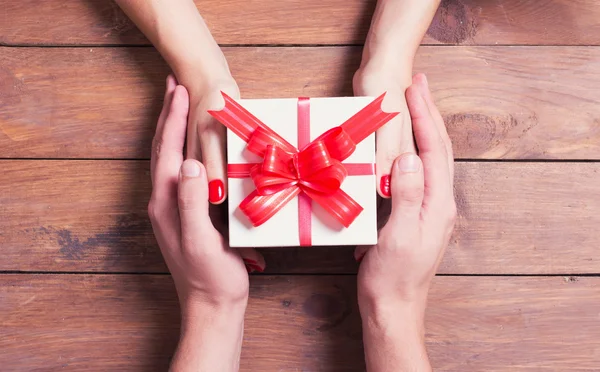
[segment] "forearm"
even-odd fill
[[[193,0],[116,0],[119,5],[153,44],[171,67],[180,83],[190,89],[190,86],[198,83],[207,77],[211,77],[229,73],[227,63],[217,43],[212,36],[206,24],[199,13]]]
[[[361,307],[361,314],[363,321],[363,334],[367,371],[372,372],[418,372],[431,371],[424,340],[424,306],[412,304],[389,304],[384,306],[380,305],[366,308],[365,306]]]
[[[192,372],[213,371],[234,372],[239,370],[239,365],[243,335],[244,307],[233,309],[218,309],[208,306],[194,306],[183,310],[180,341],[171,366],[171,372]]]
[[[385,71],[389,76],[389,73],[399,74],[399,78],[406,80],[409,85],[412,74],[412,65],[417,50],[434,16],[440,0],[379,0],[377,4],[365,45],[361,66],[363,69],[371,66],[375,69]]]

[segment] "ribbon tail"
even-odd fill
[[[346,121],[341,126],[350,136],[355,144],[359,143],[393,118],[399,114],[399,112],[394,112],[388,113],[383,111],[381,105],[386,93],[383,93],[372,102]]]
[[[310,190],[305,190],[306,194],[314,201],[321,206],[347,228],[351,225],[356,218],[363,210],[363,209],[355,200],[342,190],[338,189],[335,193],[327,195],[318,193],[311,192]]]
[[[221,91],[225,104],[224,108],[220,110],[208,110],[208,113],[224,125],[244,141],[248,143],[257,128],[262,128],[266,134],[277,142],[282,144],[286,150],[292,149],[292,152],[295,152],[295,148],[279,135],[232,98],[225,93]]]
[[[249,219],[253,226],[258,227],[264,223],[280,210],[289,202],[295,198],[301,191],[298,187],[290,187],[275,194],[260,196],[256,189],[251,193],[240,203],[239,208]]]

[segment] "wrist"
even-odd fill
[[[360,306],[367,370],[382,371],[386,370],[405,371],[431,371],[427,354],[424,337],[424,304],[413,302],[383,302],[371,307]]]
[[[238,371],[243,335],[245,305],[229,306],[216,305],[208,303],[195,302],[182,305],[181,333],[179,344],[173,362],[171,371],[193,370]]]
[[[353,90],[355,95],[360,96],[375,96],[385,92],[394,97],[403,99],[407,88],[412,84],[412,64],[408,65],[395,65],[395,67],[387,67],[378,61],[371,60],[363,63],[353,76]]]
[[[406,79],[404,78],[412,76],[412,71],[418,45],[412,46],[407,40],[403,41],[399,38],[385,39],[377,39],[374,37],[369,37],[365,44],[359,69],[374,74],[378,72],[383,75]]]
[[[215,301],[207,299],[202,296],[194,296],[190,295],[181,299],[181,305],[182,325],[191,329],[195,328],[200,323],[212,323],[216,326],[239,323],[243,323],[248,298],[246,297],[230,301]]]
[[[417,334],[424,329],[424,317],[426,305],[426,301],[420,299],[412,301],[398,300],[374,300],[366,301],[363,299],[359,299],[359,307],[363,324],[363,328],[367,327],[372,330],[383,330],[393,328],[402,328],[407,331],[412,331]]]
[[[412,83],[413,60],[412,57],[397,57],[383,52],[380,54],[370,54],[365,51],[359,68],[355,73],[353,79],[353,87],[355,95],[372,96],[387,92],[392,95],[404,97],[405,91]]]
[[[237,91],[237,84],[232,76],[227,63],[223,54],[219,52],[220,55],[208,56],[205,55],[202,59],[197,59],[190,57],[173,62],[172,67],[179,84],[185,86],[192,98],[197,94],[202,94],[206,92],[218,89],[228,91],[233,85]]]

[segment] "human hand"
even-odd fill
[[[430,283],[440,262],[453,230],[456,213],[456,208],[453,192],[453,177],[454,173],[452,147],[442,118],[432,99],[425,76],[421,74],[414,76],[413,83],[407,90],[406,97],[419,154],[405,153],[394,162],[391,185],[392,203],[391,217],[381,231],[378,244],[372,248],[360,247],[355,251],[355,257],[360,260],[364,256],[361,262],[358,279],[359,300],[364,309],[376,307],[381,303],[415,303],[424,304]]]
[[[358,277],[358,293],[359,307],[363,323],[363,334],[367,367],[371,371],[406,370],[431,371],[424,341],[424,315],[428,290],[452,233],[456,216],[456,208],[453,193],[453,162],[452,147],[441,116],[434,103],[424,75],[416,75],[411,86],[406,90],[406,98],[419,155],[406,152],[396,159],[392,168],[391,189],[392,212],[387,223],[380,232],[378,243],[375,247],[357,247],[354,258],[361,262]]]
[[[399,114],[376,132],[376,176],[379,195],[385,198],[390,198],[390,185],[392,165],[396,158],[401,154],[415,151],[410,115],[407,107],[405,95],[406,88],[411,84],[411,65],[405,68],[400,68],[391,73],[389,69],[376,67],[371,63],[367,63],[357,71],[353,79],[353,87],[355,96],[367,96],[376,97],[386,92],[383,104],[383,110],[387,112],[399,112]]]
[[[207,172],[202,164],[196,160],[183,160],[183,153],[189,104],[188,94],[184,86],[177,86],[175,79],[171,75],[167,80],[167,89],[163,108],[158,122],[151,159],[151,167],[153,190],[148,208],[154,231],[163,255],[174,279],[183,307],[187,306],[191,303],[209,303],[216,306],[245,306],[248,293],[248,275],[244,263],[251,269],[262,271],[265,265],[262,257],[253,249],[230,249],[225,240],[215,228],[209,215]]]
[[[233,371],[238,369],[243,329],[243,322],[249,289],[248,272],[255,270],[262,271],[265,266],[264,259],[253,249],[230,249],[226,241],[215,228],[209,215],[207,171],[200,162],[192,159],[184,160],[183,154],[189,105],[188,91],[182,86],[178,86],[174,78],[169,75],[163,108],[158,123],[151,156],[151,174],[153,189],[148,209],[154,232],[164,258],[174,280],[182,310],[182,336],[173,364],[173,370],[206,370]]]

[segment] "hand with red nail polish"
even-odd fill
[[[152,43],[173,70],[179,83],[187,88],[190,98],[190,108],[187,132],[187,157],[201,161],[205,165],[209,182],[214,182],[221,187],[211,185],[210,202],[214,204],[222,203],[227,196],[225,149],[225,127],[208,114],[208,110],[220,110],[224,104],[221,91],[234,98],[239,98],[240,93],[237,84],[233,78],[223,52],[212,35],[193,1],[172,1],[150,0],[143,1],[115,0],[118,4]]]
[[[173,360],[173,370],[191,369],[198,370],[223,371],[236,370],[240,355],[244,315],[248,299],[249,285],[248,272],[263,271],[265,266],[264,258],[253,249],[231,249],[214,224],[208,209],[213,209],[208,201],[210,193],[223,193],[222,185],[213,191],[203,164],[193,159],[184,160],[183,151],[186,134],[189,100],[187,90],[170,76],[167,81],[167,92],[154,139],[151,160],[152,193],[148,209],[154,232],[164,258],[174,280],[182,310],[182,336],[178,350]]]
[[[390,198],[390,176],[393,161],[402,153],[415,151],[410,119],[404,96],[404,91],[409,84],[404,85],[402,79],[393,79],[380,73],[380,69],[376,74],[361,69],[354,76],[354,90],[356,96],[377,96],[386,91],[382,109],[389,112],[393,111],[400,113],[376,132],[376,176],[378,180],[378,191],[380,196],[384,198]]]
[[[379,195],[387,199],[391,195],[383,188],[389,180],[394,160],[400,155],[407,152],[415,152],[410,116],[405,97],[405,91],[411,85],[414,60],[418,48],[439,4],[439,0],[417,0],[385,1],[378,1],[364,46],[361,63],[353,78],[353,88],[355,96],[367,96],[376,97],[385,92],[386,96],[383,102],[383,110],[401,113],[376,132],[376,171]]]
[[[201,160],[206,169],[209,185],[209,201],[213,204],[221,204],[227,197],[226,171],[226,148],[225,144],[226,128],[207,113],[211,110],[220,110],[224,104],[221,91],[236,99],[240,98],[239,90],[236,83],[230,75],[226,75],[205,85],[194,86],[190,93],[190,99],[191,105],[188,123],[187,150],[187,158]]]
[[[431,370],[424,345],[424,315],[429,287],[439,265],[452,233],[456,217],[456,208],[453,190],[454,166],[451,143],[441,116],[432,99],[424,75],[416,75],[406,93],[406,97],[419,155],[410,152],[400,155],[395,161],[391,172],[390,189],[392,210],[388,221],[381,231],[377,245],[373,247],[359,247],[355,252],[355,258],[361,261],[358,276],[358,297],[363,326],[363,334],[368,371]]]

